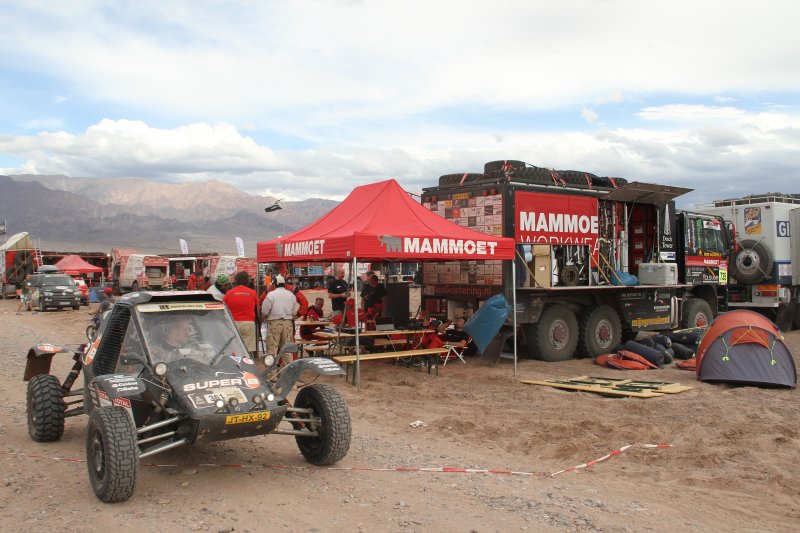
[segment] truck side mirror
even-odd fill
[[[736,241],[736,237],[735,224],[729,221],[723,221],[723,225],[727,242],[728,247],[731,254],[735,254],[738,250],[738,242]]]

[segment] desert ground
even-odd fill
[[[7,531],[324,531],[558,531],[562,532],[721,531],[798,531],[800,519],[800,404],[797,391],[697,383],[694,374],[671,367],[636,373],[598,367],[586,359],[554,364],[521,358],[517,377],[524,379],[552,379],[587,375],[675,382],[694,387],[686,392],[652,399],[616,398],[518,383],[512,361],[504,359],[489,368],[468,357],[466,365],[452,360],[436,375],[378,361],[363,364],[361,391],[339,378],[324,378],[344,394],[352,417],[353,435],[349,453],[334,469],[308,468],[291,437],[275,435],[180,449],[142,460],[135,494],[125,503],[105,504],[96,499],[88,482],[83,455],[87,417],[69,418],[60,442],[36,444],[27,435],[23,373],[27,348],[38,342],[82,343],[87,319],[86,309],[15,315],[17,301],[0,300],[0,350],[5,368],[0,377],[0,470],[0,529]],[[396,470],[400,467],[510,470],[518,473],[458,473]],[[629,450],[587,468],[549,475],[604,456],[629,444]],[[71,366],[67,357],[55,360],[52,372],[63,380]],[[795,357],[800,351],[800,331],[785,335]],[[644,444],[669,444],[669,448],[647,448]]]

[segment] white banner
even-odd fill
[[[235,237],[235,239],[237,250],[238,257],[245,257],[245,254],[243,240],[239,237]]]
[[[184,254],[188,254],[188,246],[187,242],[183,239],[179,239],[180,249],[181,253]]]

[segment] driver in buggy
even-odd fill
[[[186,352],[187,344],[194,330],[191,317],[186,315],[177,315],[168,320],[164,320],[159,326],[158,335],[155,340],[155,344],[153,348],[157,358],[162,361],[168,363],[186,356]]]

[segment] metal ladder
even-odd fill
[[[34,252],[33,263],[36,268],[43,266],[41,246],[41,239],[36,239],[33,243],[34,248]]]

